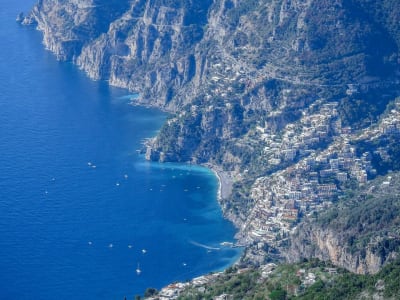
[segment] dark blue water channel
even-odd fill
[[[0,285],[0,299],[123,299],[125,295],[130,300],[137,294],[142,294],[147,287],[159,288],[173,281],[189,279],[208,272],[222,269],[238,258],[239,250],[220,247],[222,241],[232,241],[235,231],[232,225],[223,218],[216,199],[218,184],[215,175],[205,168],[172,164],[147,163],[143,156],[137,153],[143,139],[154,136],[167,117],[163,112],[128,105],[127,91],[108,87],[106,83],[92,81],[70,64],[57,62],[52,54],[43,49],[40,33],[32,28],[19,26],[14,20],[18,12],[30,10],[35,1],[0,0]],[[138,267],[142,270],[139,276],[136,271]]]

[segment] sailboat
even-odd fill
[[[137,275],[140,275],[141,273],[141,271],[139,263],[138,263],[136,271]]]

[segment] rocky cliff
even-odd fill
[[[359,274],[374,274],[378,272],[384,263],[391,260],[396,257],[399,249],[396,247],[389,250],[384,248],[378,250],[366,244],[363,249],[356,252],[350,249],[351,248],[346,237],[334,230],[326,229],[322,230],[317,226],[308,226],[302,225],[293,237],[292,247],[291,251],[287,252],[289,262],[296,262],[306,258],[317,258],[326,261],[331,261],[334,265],[342,267]],[[383,250],[383,254],[379,252]]]
[[[400,244],[399,236],[400,232],[399,226],[400,222],[399,216],[400,210],[400,179],[397,172],[373,180],[366,186],[354,191],[354,193],[340,200],[337,205],[327,210],[318,212],[298,227],[292,235],[291,244],[287,253],[288,261],[298,261],[304,258],[311,258],[316,257],[322,260],[329,260],[339,266],[344,267],[354,272],[364,274],[374,274],[378,272],[383,264],[399,256]]]
[[[146,155],[149,159],[164,161],[190,161],[196,163],[213,163],[228,171],[234,181],[233,194],[223,202],[224,211],[238,224],[243,242],[248,244],[252,256],[264,260],[274,247],[277,252],[286,251],[287,236],[297,227],[298,244],[294,239],[290,250],[294,257],[315,255],[338,263],[358,272],[375,272],[384,261],[368,250],[362,255],[344,249],[341,241],[330,228],[316,231],[309,225],[296,225],[353,187],[347,183],[350,178],[360,184],[377,176],[369,158],[376,150],[384,162],[395,155],[381,149],[364,149],[364,153],[354,154],[350,144],[357,134],[349,135],[350,130],[369,134],[385,115],[399,93],[400,3],[394,0],[372,1],[350,0],[226,0],[184,1],[158,0],[40,0],[22,23],[35,25],[43,32],[45,45],[59,60],[70,60],[95,80],[106,80],[112,85],[138,92],[140,97],[133,102],[164,108],[173,113],[156,138],[149,143]],[[396,136],[398,130],[397,115],[385,120],[390,123],[390,132]],[[334,149],[345,147],[345,152]],[[380,124],[384,131],[389,127]]]
[[[37,24],[37,28],[44,32],[44,43],[47,48],[55,53],[59,60],[72,60],[93,79],[108,80],[111,85],[127,88],[140,93],[142,101],[153,105],[172,109],[181,104],[176,94],[183,86],[197,82],[198,86],[202,67],[202,59],[196,55],[195,46],[203,37],[205,27],[207,23],[207,13],[212,1],[202,1],[201,4],[170,1],[102,1],[89,0],[85,1],[40,1],[31,12],[24,22]],[[174,103],[170,105],[171,99],[175,99]]]
[[[40,0],[25,21],[37,23],[38,29],[44,32],[44,44],[62,60],[72,60],[94,79],[109,80],[110,84],[127,88],[142,93],[142,100],[158,106],[176,109],[198,97],[204,101],[210,96],[217,96],[227,102],[233,97],[241,100],[241,105],[247,108],[270,110],[277,106],[291,105],[294,101],[284,101],[282,91],[272,86],[277,82],[291,86],[318,87],[362,83],[390,78],[398,71],[398,47],[399,39],[395,23],[397,5],[391,13],[384,7],[392,2],[387,0],[382,3],[362,4],[357,1],[304,1],[294,0],[250,1],[210,0],[199,3],[161,0],[110,1],[90,0],[82,1],[62,0]],[[387,14],[390,19],[371,13],[372,8]],[[275,95],[269,95],[268,90],[274,90]]]

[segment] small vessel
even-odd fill
[[[147,250],[146,249],[142,249],[142,253],[145,254],[146,254]]]
[[[21,23],[22,23],[24,19],[24,15],[23,12],[21,12],[17,15],[16,20],[16,22]]]
[[[228,242],[224,241],[226,242],[221,242],[220,245],[226,247],[233,247],[234,245],[234,243],[230,242]]]
[[[136,272],[139,276],[141,273],[141,271],[139,263],[138,264],[136,270]]]

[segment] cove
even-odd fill
[[[159,110],[130,106],[127,91],[110,87],[104,82],[93,82],[71,64],[57,62],[52,54],[42,48],[40,33],[31,28],[22,27],[15,23],[16,14],[31,8],[35,1],[21,3],[9,0],[0,0],[0,136],[0,265],[1,299],[125,299],[133,299],[134,295],[143,293],[147,287],[159,288],[174,281],[184,281],[212,271],[220,270],[233,263],[240,254],[240,249],[222,248],[219,243],[233,240],[235,230],[232,224],[224,219],[216,199],[218,186],[217,177],[209,170],[201,167],[176,164],[163,164],[148,162],[136,150],[140,148],[144,139],[154,136],[168,117]]]

